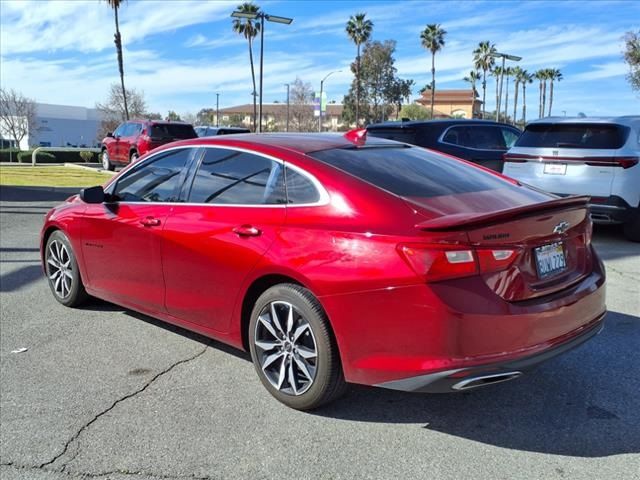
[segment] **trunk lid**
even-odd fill
[[[464,230],[481,263],[485,255],[502,255],[513,250],[513,260],[502,268],[482,270],[480,274],[490,290],[508,301],[523,301],[554,293],[574,284],[592,271],[591,244],[591,221],[588,214],[588,197],[569,197],[487,211],[470,211],[434,217],[416,225],[419,229],[427,232]],[[420,202],[424,208],[427,202]]]

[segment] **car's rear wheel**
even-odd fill
[[[634,209],[626,223],[624,225],[624,233],[627,239],[636,242],[640,242],[640,207]]]
[[[249,341],[252,360],[262,383],[275,398],[290,407],[301,410],[314,409],[332,401],[342,394],[346,390],[338,349],[327,318],[317,299],[305,288],[292,284],[280,284],[270,288],[259,297],[254,306],[249,325]]]
[[[139,155],[137,151],[132,151],[130,154],[130,163],[134,163],[135,162],[139,159]]]
[[[113,171],[115,167],[114,166],[111,162],[110,159],[107,148],[102,151],[102,165],[104,170]]]
[[[50,235],[45,248],[45,257],[46,273],[49,285],[52,292],[57,301],[66,306],[71,307],[75,307],[83,303],[88,297],[81,278],[77,262],[70,243],[65,234],[58,229]]]

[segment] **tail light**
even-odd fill
[[[521,163],[525,163],[528,161],[527,158],[518,156],[517,155],[505,153],[502,158],[504,159],[502,160],[506,162]]]
[[[592,166],[616,166],[621,167],[625,169],[632,167],[638,164],[640,160],[640,158],[635,156],[627,156],[623,157],[604,157],[600,158],[596,157],[587,159],[585,161],[586,164]]]
[[[514,249],[478,249],[466,248],[454,245],[403,244],[398,247],[399,252],[415,273],[428,282],[435,282],[449,279],[467,277],[485,273],[489,273],[504,270],[510,267],[518,256],[519,251]]]

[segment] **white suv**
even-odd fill
[[[640,115],[606,118],[544,118],[529,123],[523,133],[504,157],[503,173],[519,181],[559,195],[591,195],[591,216],[595,223],[624,223],[625,235],[631,240],[640,242]]]

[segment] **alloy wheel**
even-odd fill
[[[110,162],[107,150],[104,150],[102,156],[102,165],[104,170],[109,170],[110,164]]]
[[[302,395],[311,387],[315,379],[317,368],[318,349],[313,332],[309,323],[295,306],[288,302],[280,301],[274,301],[265,306],[258,317],[255,328],[254,343],[260,366],[265,376],[274,388],[283,393],[295,396]]]
[[[71,256],[66,246],[58,240],[54,240],[49,245],[47,252],[47,273],[56,295],[62,299],[66,298],[71,292],[73,285],[73,277]]]

